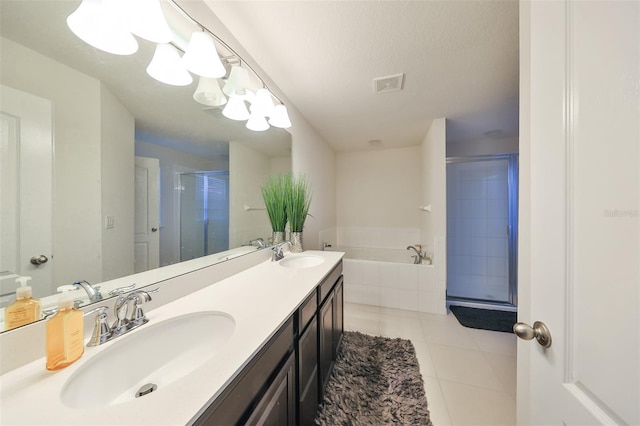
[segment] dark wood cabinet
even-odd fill
[[[313,319],[299,338],[297,355],[298,359],[299,372],[298,377],[299,386],[298,390],[299,396],[298,400],[299,416],[298,424],[303,425],[312,425],[317,411],[319,401],[318,394],[318,336],[317,317],[314,310]]]
[[[334,307],[333,336],[333,353],[334,361],[337,356],[344,330],[344,301],[343,282],[343,278],[340,277],[335,287],[333,303]]]
[[[342,262],[339,262],[304,300],[295,312],[228,386],[197,416],[189,423],[197,425],[236,425],[240,424],[289,426],[294,424],[312,425],[341,342],[343,331],[343,297]]]
[[[291,354],[289,358],[269,387],[264,395],[246,421],[246,425],[283,426],[292,426],[296,424],[295,378],[295,355]]]

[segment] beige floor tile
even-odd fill
[[[428,404],[428,408],[430,412],[430,418],[434,426],[448,426],[452,425],[447,406],[438,380],[430,377],[424,377],[425,388],[425,392]]]
[[[446,321],[434,321],[423,319],[421,321],[426,342],[456,347],[472,349],[479,349],[479,348],[476,342],[466,329],[458,324],[456,324]]]
[[[418,360],[420,367],[420,371],[423,377],[424,378],[428,377],[437,378],[437,374],[431,356],[429,352],[428,345],[425,341],[418,341],[420,340],[412,341],[412,342],[416,351],[416,356]]]
[[[517,364],[516,357],[514,356],[498,354],[490,354],[484,353],[487,359],[497,376],[499,381],[503,384],[504,388],[515,400],[516,396],[517,380]]]
[[[517,337],[512,333],[499,332],[486,330],[474,329],[468,329],[469,333],[482,351],[484,352],[515,356],[516,355]]]
[[[496,373],[487,360],[484,354],[480,351],[443,345],[431,344],[429,350],[439,379],[452,381],[500,391],[507,391],[506,387],[500,382]]]
[[[510,394],[476,387],[464,384],[440,380],[440,385],[449,413],[452,424],[456,426],[470,425],[477,426],[484,425],[499,426],[516,424],[516,404]]]
[[[380,314],[384,315],[388,315],[406,318],[419,318],[419,313],[415,311],[397,309],[381,307],[380,310]]]
[[[395,338],[398,337],[415,341],[423,341],[425,340],[420,320],[416,318],[405,318],[380,314],[380,333],[382,336]]]
[[[344,308],[345,312],[369,312],[378,313],[380,312],[380,308],[381,307],[362,304],[360,304],[345,302],[344,304]]]

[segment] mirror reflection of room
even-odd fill
[[[43,311],[46,316],[47,297],[59,293],[62,286],[71,286],[77,306],[109,297],[110,281],[209,255],[213,263],[256,250],[249,242],[257,238],[267,239],[271,233],[267,217],[261,209],[246,210],[243,206],[264,207],[259,188],[271,173],[291,171],[291,138],[285,129],[273,127],[258,133],[222,115],[222,107],[205,106],[193,100],[198,81],[180,88],[158,82],[145,73],[156,44],[141,39],[136,55],[123,57],[99,51],[80,40],[67,27],[66,18],[78,5],[71,1],[1,1],[1,68],[0,87],[2,138],[1,175],[0,310],[15,301],[21,277],[28,277],[34,299],[43,299]]]

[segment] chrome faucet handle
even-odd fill
[[[150,293],[154,293],[159,291],[159,288],[155,288],[157,289],[147,291],[139,290],[132,293],[128,295],[127,299],[131,299],[134,300],[134,309],[130,319],[131,328],[139,326],[144,324],[149,321],[142,309],[142,304],[143,304],[152,300]]]
[[[107,313],[108,307],[102,306],[91,310],[84,313],[85,316],[90,314],[97,313],[95,320],[95,323],[92,335],[87,345],[87,346],[91,347],[100,345],[108,341],[112,334],[111,328],[109,327]]]
[[[272,249],[273,253],[271,261],[278,261],[284,258],[284,254],[283,252],[284,246],[288,244],[291,248],[291,242],[289,241],[285,241],[283,242],[273,246]]]
[[[78,280],[73,283],[73,286],[80,287],[84,289],[88,296],[89,302],[96,302],[102,300],[102,295],[100,291],[100,286],[94,286],[86,280]]]
[[[112,290],[108,293],[110,296],[114,296],[121,295],[128,292],[132,290],[136,287],[136,283],[130,284],[132,285],[116,288]]]

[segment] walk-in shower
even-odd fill
[[[488,304],[509,307],[517,306],[517,201],[518,159],[517,154],[447,158],[447,301],[451,304]]]
[[[229,173],[225,171],[207,171],[207,172],[180,173],[180,260],[184,261],[227,250],[229,246]]]

